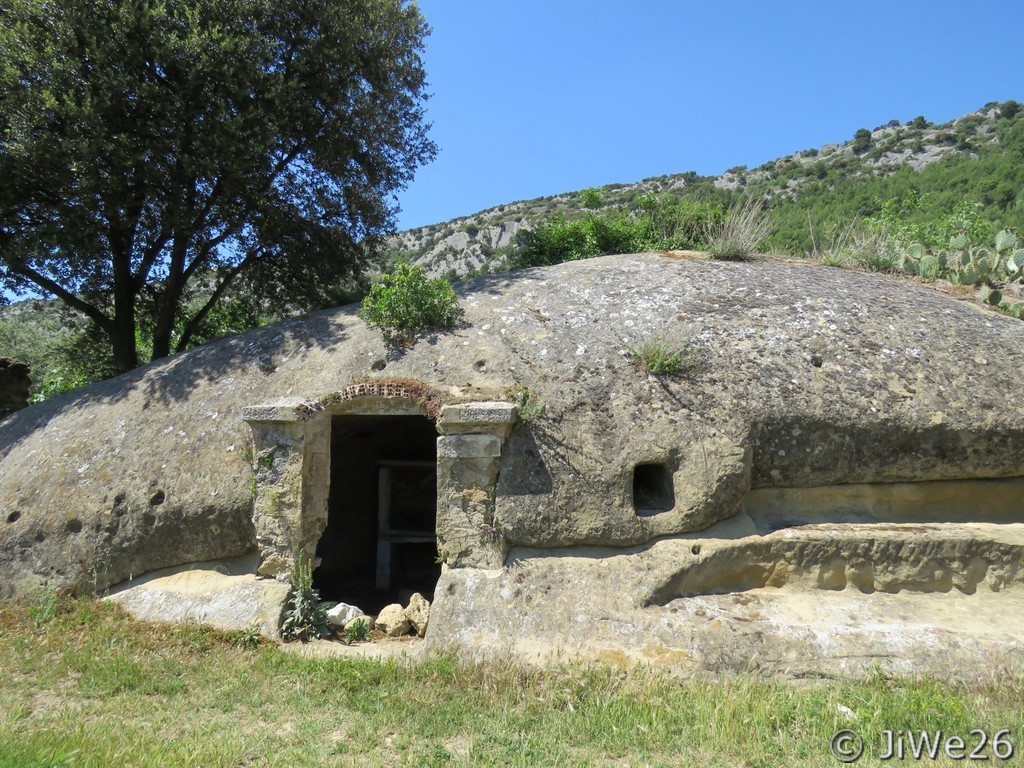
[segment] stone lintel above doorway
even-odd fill
[[[243,420],[249,423],[258,422],[298,422],[305,419],[301,411],[302,401],[297,399],[283,400],[243,407]]]
[[[517,419],[516,407],[509,402],[469,402],[442,406],[437,430],[443,435],[470,434],[490,434],[502,440],[509,434]]]

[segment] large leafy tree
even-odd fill
[[[324,288],[363,271],[394,222],[394,195],[436,151],[424,124],[425,77],[420,56],[427,27],[416,5],[406,0],[4,0],[0,5],[0,288],[53,296],[90,318],[109,340],[118,370],[136,367],[142,352],[158,358],[185,347],[227,290],[240,284],[289,306],[310,306],[321,300]],[[142,338],[151,339],[151,349],[139,349]]]

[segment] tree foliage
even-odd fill
[[[584,209],[598,209],[602,207],[606,204],[604,193],[599,189],[594,187],[589,187],[580,191],[579,195],[580,203]]]
[[[872,136],[871,132],[864,128],[856,130],[851,146],[854,153],[859,155],[864,153],[871,147]]]
[[[393,228],[393,196],[436,151],[424,124],[425,77],[420,56],[427,28],[416,6],[402,0],[9,0],[0,7],[0,177],[0,288],[57,297],[89,318],[110,342],[118,370],[139,364],[139,339],[150,339],[153,359],[189,345],[229,289],[239,289],[279,306],[315,306],[340,279],[360,275],[376,254],[382,235]]]

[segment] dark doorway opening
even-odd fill
[[[374,614],[390,602],[406,603],[411,592],[419,592],[431,601],[441,568],[436,561],[436,428],[425,416],[375,416],[345,415],[333,417],[331,433],[331,471],[327,526],[316,548],[320,564],[314,573],[314,583],[323,599],[347,602]]]

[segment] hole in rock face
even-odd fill
[[[65,526],[65,530],[69,533],[76,534],[80,532],[83,528],[83,524],[78,518],[73,518],[67,522]]]
[[[633,478],[633,504],[636,514],[643,516],[656,514],[671,510],[675,505],[673,481],[672,474],[667,467],[661,464],[641,464],[634,467]]]
[[[331,470],[327,526],[318,542],[317,555],[322,561],[314,573],[314,583],[322,598],[356,605],[366,612],[375,613],[391,602],[407,603],[411,592],[419,592],[430,601],[440,574],[436,535],[437,473],[436,452],[437,432],[432,420],[422,416],[394,415],[341,415],[331,419]]]
[[[6,517],[7,523],[13,523],[20,519],[21,515],[20,511],[13,511]]]
[[[150,506],[158,506],[162,504],[165,500],[165,493],[161,488],[150,498],[149,502]]]
[[[387,364],[385,360],[381,359],[377,359],[371,366],[372,371],[380,371],[385,369]]]

